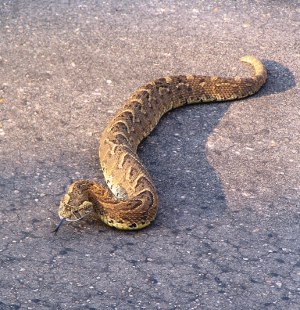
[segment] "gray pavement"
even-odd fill
[[[1,142],[0,273],[0,309],[260,309],[300,309],[300,97],[299,92],[300,64],[300,8],[296,1],[135,1],[5,1],[0,2],[0,106],[1,112],[0,135]],[[236,102],[190,106],[169,113],[140,148],[141,158],[150,171],[159,192],[160,206],[157,219],[151,227],[137,232],[117,231],[91,219],[62,227],[57,236],[50,233],[58,221],[57,210],[61,196],[72,181],[81,178],[103,180],[97,157],[98,138],[108,120],[122,103],[138,86],[161,76],[184,73],[224,75],[251,74],[248,68],[239,63],[238,58],[250,53],[262,59],[269,72],[269,81],[257,96]]]

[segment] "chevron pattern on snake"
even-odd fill
[[[252,56],[244,56],[241,61],[250,64],[254,70],[254,76],[245,78],[235,77],[226,78],[190,75],[169,76],[155,80],[137,89],[124,104],[108,124],[101,135],[99,150],[100,163],[106,183],[100,184],[94,181],[80,180],[71,184],[67,192],[60,202],[59,215],[62,221],[77,221],[90,214],[94,214],[105,223],[118,229],[133,230],[140,229],[149,225],[156,217],[158,205],[158,195],[150,175],[137,155],[137,148],[140,142],[149,135],[164,114],[173,109],[195,103],[233,100],[243,98],[256,93],[266,81],[267,77],[266,69],[260,61]]]

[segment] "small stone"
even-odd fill
[[[282,283],[278,281],[279,282],[274,283],[278,286],[277,287],[281,288],[282,287]]]

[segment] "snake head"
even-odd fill
[[[92,203],[88,201],[84,201],[78,206],[77,206],[70,204],[66,204],[62,201],[60,204],[59,211],[59,215],[61,219],[65,219],[67,221],[77,221],[88,215],[92,212],[93,212],[93,205]]]
[[[90,214],[94,211],[93,203],[89,199],[89,188],[92,182],[86,181],[77,181],[71,185],[65,195],[61,200],[59,209],[58,213],[61,219],[65,219],[67,221],[77,221]]]

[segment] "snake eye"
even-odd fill
[[[82,218],[81,217],[80,214],[78,210],[74,210],[73,213],[74,216],[78,219]]]

